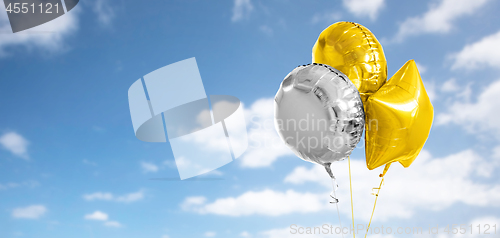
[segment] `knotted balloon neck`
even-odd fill
[[[335,179],[335,175],[334,177],[332,170],[331,169],[331,163],[325,163],[324,166],[327,172],[332,179]]]
[[[386,163],[383,173],[378,176],[383,178],[388,170],[391,164],[392,163],[388,163],[387,165]]]
[[[331,178],[332,184],[332,188],[333,190],[330,196],[333,200],[329,202],[333,204],[338,202],[339,201],[336,195],[336,191],[338,187],[338,185],[335,177],[331,169],[331,163],[325,163],[324,165],[327,172]]]

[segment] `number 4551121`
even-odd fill
[[[5,10],[9,13],[39,13],[48,13],[46,14],[55,13],[59,13],[59,4],[57,3],[53,5],[52,3],[45,3],[47,4],[40,3],[39,5],[24,3],[9,3],[9,4]]]

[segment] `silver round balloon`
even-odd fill
[[[322,64],[310,64],[297,67],[285,77],[275,97],[275,126],[281,138],[292,150],[298,156],[304,160],[320,164],[326,167],[332,177],[329,166],[333,162],[342,160],[348,157],[361,139],[364,126],[364,113],[362,101],[359,92],[347,76],[335,68]]]

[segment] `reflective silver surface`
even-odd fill
[[[353,83],[341,72],[330,66],[321,64],[310,64],[297,67],[285,77],[275,97],[275,126],[281,138],[292,150],[298,156],[304,160],[327,166],[333,162],[347,158],[360,140],[364,126],[364,111],[360,95]]]

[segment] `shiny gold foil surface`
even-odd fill
[[[387,78],[387,62],[381,45],[372,32],[365,27],[359,24],[351,22],[338,22],[325,29],[319,36],[312,50],[312,59],[313,63],[320,63],[329,65],[341,71],[352,81],[360,93],[363,103],[371,95],[377,91],[385,82]]]
[[[371,170],[383,165],[387,165],[386,170],[391,162],[399,162],[405,167],[409,167],[415,159],[423,147],[428,137],[432,124],[434,111],[430,100],[426,92],[415,62],[410,60],[383,86],[375,93],[369,97],[365,103],[366,122],[365,123],[366,136],[365,146],[367,167]]]

